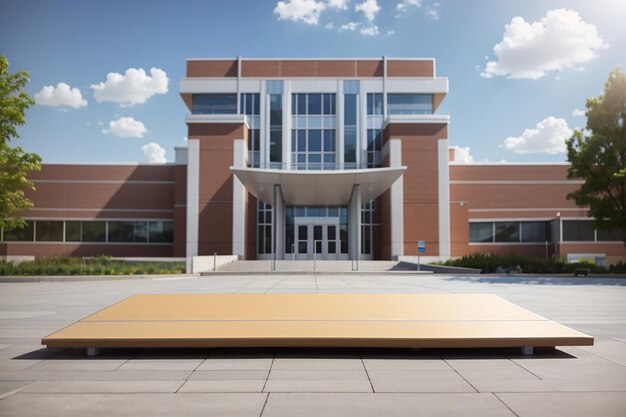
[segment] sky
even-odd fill
[[[8,56],[10,73],[24,68],[31,75],[26,90],[38,102],[26,112],[27,123],[19,131],[21,138],[11,143],[42,156],[44,163],[154,163],[173,162],[175,147],[186,146],[185,117],[188,111],[177,91],[188,58],[241,57],[435,57],[437,76],[449,78],[449,94],[436,113],[450,115],[449,144],[460,148],[458,155],[466,162],[564,162],[566,158],[564,142],[576,128],[585,128],[585,99],[601,94],[609,73],[618,66],[626,69],[626,0],[288,0],[66,1],[0,0],[0,55]]]

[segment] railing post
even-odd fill
[[[213,256],[214,258],[214,262],[213,269],[214,273],[216,270],[217,252],[214,252]]]

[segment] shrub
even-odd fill
[[[67,257],[48,257],[29,262],[15,263],[0,260],[0,276],[19,275],[99,275],[106,274],[110,275],[153,274],[159,273],[172,274],[185,273],[185,262],[162,262],[154,261],[128,262],[105,256],[99,256],[91,258]]]
[[[480,253],[466,255],[461,258],[447,261],[442,264],[449,266],[465,267],[480,269],[482,273],[490,273],[514,271],[520,269],[524,273],[573,273],[574,269],[583,268],[590,269],[591,272],[598,273],[606,273],[607,269],[587,262],[579,263],[568,263],[561,258],[555,257],[547,259],[522,257],[514,254],[508,255],[499,255]],[[609,269],[610,272],[617,272],[617,270]],[[621,264],[623,268],[626,269],[626,265]]]

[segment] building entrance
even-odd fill
[[[317,224],[311,224],[311,218],[304,218],[305,224],[295,221],[294,240],[294,258],[298,260],[316,259],[321,260],[332,260],[343,259],[341,255],[341,246],[339,236],[339,224],[338,219],[332,219],[324,218],[325,223]],[[329,220],[338,220],[333,223],[328,223]]]

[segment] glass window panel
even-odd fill
[[[192,114],[237,114],[237,94],[192,94]]]
[[[309,162],[314,163],[321,163],[321,154],[319,153],[310,153],[309,155],[308,153],[309,161]]]
[[[623,241],[624,239],[624,235],[622,231],[618,229],[604,230],[598,229],[597,232],[597,240],[600,241]]]
[[[344,118],[344,124],[347,126],[355,126],[357,122],[357,94],[346,94],[344,97],[344,105],[345,109]]]
[[[265,253],[272,253],[272,243],[271,234],[272,234],[271,230],[271,226],[265,226],[265,243],[264,241],[265,247]]]
[[[314,225],[314,239],[317,240],[322,240],[322,226],[320,226],[316,225],[315,227]]]
[[[519,233],[519,222],[495,222],[495,242],[520,242]]]
[[[563,241],[594,241],[594,226],[592,221],[563,221]]]
[[[106,239],[106,221],[82,221],[82,230],[81,241],[86,242],[104,242]]]
[[[307,114],[306,109],[306,101],[307,95],[305,94],[298,94],[297,103],[298,109],[298,113],[296,114],[303,115]]]
[[[270,94],[270,125],[275,126],[282,126],[282,94]]]
[[[522,232],[522,242],[544,242],[550,240],[548,234],[549,226],[549,222],[538,221],[536,222],[521,222]]]
[[[347,225],[342,224],[340,227],[340,233],[341,249],[341,253],[343,254],[348,253],[348,229]]]
[[[336,226],[327,226],[327,235],[328,240],[335,240],[336,238]]]
[[[263,254],[265,253],[263,244],[264,240],[263,231],[263,227],[261,226],[258,227],[257,240],[257,249],[259,254]]]
[[[130,221],[109,221],[108,232],[108,242],[134,242],[134,222]]]
[[[298,130],[297,133],[298,137],[297,148],[299,152],[300,152],[306,151],[306,130]]]
[[[33,241],[34,235],[34,221],[28,220],[25,227],[21,228],[15,228],[11,230],[4,229],[3,235],[4,241]]]
[[[297,102],[298,94],[292,94],[292,98],[291,103],[292,107],[291,108],[291,113],[292,115],[296,115],[297,113]]]
[[[308,110],[306,114],[313,115],[320,115],[322,114],[321,109],[322,104],[321,101],[321,94],[320,94],[314,93],[316,94],[308,94]]]
[[[328,249],[327,249],[329,254],[336,254],[337,250],[337,246],[335,241],[328,241],[327,244]]]
[[[298,226],[298,236],[299,240],[307,240],[308,232],[308,227],[306,226]]]
[[[470,242],[493,242],[493,224],[490,222],[486,222],[482,223],[469,223],[470,231]]]
[[[298,242],[298,253],[301,254],[306,254],[308,251],[308,243],[305,241],[302,241]]]
[[[38,220],[36,223],[36,241],[56,241],[60,242],[63,241],[63,221],[46,221]]]
[[[256,115],[260,115],[260,94],[256,93],[254,94],[253,95],[254,110],[253,114]]]
[[[65,228],[65,240],[68,242],[79,242],[81,238],[81,221],[66,221]]]
[[[134,241],[137,242],[147,242],[148,236],[148,222],[142,221],[138,221],[140,222],[134,222]]]
[[[270,162],[282,162],[282,130],[271,130],[270,135]]]
[[[149,222],[149,241],[154,243],[155,242],[173,242],[173,222],[165,221],[155,221],[153,222]]]
[[[293,224],[288,224],[285,229],[286,233],[285,238],[286,245],[285,247],[286,253],[293,253],[294,237],[294,228]]]
[[[314,130],[309,130],[308,133],[308,151],[311,152],[319,152],[322,150],[321,131],[316,129]]]

